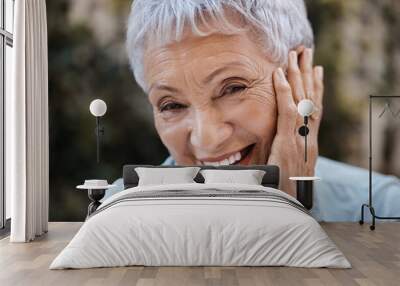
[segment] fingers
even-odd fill
[[[323,81],[323,69],[321,66],[313,67],[313,50],[308,48],[304,50],[299,61],[299,67],[301,72],[303,84],[304,89],[305,97],[312,100],[315,105],[317,110],[314,112],[314,116],[311,116],[312,119],[320,119],[322,112],[322,104],[324,88]]]
[[[324,86],[323,82],[324,74],[323,67],[321,66],[317,66],[313,68],[314,88],[314,93],[315,97],[314,101],[317,107],[320,108],[322,107],[322,103],[324,91]]]
[[[288,77],[289,83],[293,92],[293,95],[295,99],[296,103],[297,103],[303,99],[305,99],[305,96],[303,84],[303,79],[298,63],[298,55],[296,51],[292,51],[289,53],[288,68]]]
[[[299,45],[301,46],[296,47],[296,51],[299,56],[305,49],[305,46],[303,45]]]
[[[304,90],[306,98],[313,100],[314,93],[313,72],[313,53],[312,49],[308,48],[302,52],[299,63],[299,65],[303,81]]]
[[[297,108],[292,95],[292,90],[290,85],[286,78],[282,69],[278,68],[273,75],[273,79],[274,87],[276,94],[277,106],[278,112],[277,135],[282,134],[293,134],[296,128]]]

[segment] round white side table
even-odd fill
[[[107,189],[114,186],[114,185],[99,186],[95,186],[87,185],[83,184],[85,185],[80,185],[76,187],[79,190],[87,190],[88,192],[88,196],[91,202],[88,207],[87,216],[88,217],[94,212],[95,212],[97,208],[101,205],[100,201],[104,196]]]

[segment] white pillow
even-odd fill
[[[200,172],[204,178],[206,183],[225,183],[242,184],[257,185],[261,185],[264,176],[266,172],[262,170],[227,170],[209,169],[201,170]]]
[[[138,186],[154,185],[175,184],[192,183],[196,183],[194,179],[201,168],[197,167],[191,167],[169,168],[156,168],[136,167],[135,170],[138,174],[139,178]]]

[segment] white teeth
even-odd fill
[[[241,156],[240,152],[236,152],[238,153],[233,154],[226,159],[222,160],[223,161],[213,162],[202,162],[204,166],[205,165],[219,166],[222,165],[231,165],[241,160]],[[200,160],[199,162],[201,163]]]
[[[228,159],[224,159],[221,163],[220,161],[220,165],[229,165],[230,163]]]
[[[235,160],[236,161],[240,161],[241,159],[241,154],[242,153],[238,152],[234,154]]]
[[[204,165],[218,166],[220,164],[217,162],[203,162]]]

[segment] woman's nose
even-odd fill
[[[216,110],[212,110],[210,111],[205,111],[197,112],[191,129],[190,138],[191,144],[195,147],[208,152],[214,152],[224,145],[231,136],[233,132],[233,126],[229,123],[224,121],[220,113]]]

